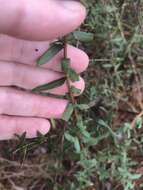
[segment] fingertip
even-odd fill
[[[86,70],[89,64],[89,58],[87,54],[82,50],[71,45],[68,45],[68,49],[67,50],[68,54],[68,58],[70,58],[71,62],[71,68],[73,68],[77,73],[81,73]],[[49,63],[45,65],[45,67],[55,71],[61,72],[61,66],[60,62],[63,57],[63,50],[57,54]]]
[[[75,87],[76,88],[80,90],[80,93],[78,94],[74,94],[74,96],[78,96],[82,94],[85,88],[85,82],[83,78],[81,77],[80,76],[80,80],[73,83],[73,84]]]
[[[22,117],[16,116],[0,115],[0,140],[16,139],[17,134],[19,136],[20,136],[25,133],[26,133],[26,138],[33,138],[37,137],[37,133],[38,131],[42,134],[44,135],[49,132],[50,128],[50,122],[47,120],[42,118],[30,117]]]
[[[80,21],[80,23],[78,23],[78,25],[82,23],[86,17],[86,9],[79,1],[71,0],[64,0],[61,2],[60,0],[60,4],[69,11],[71,11],[72,15],[72,16],[76,16],[77,17],[77,21]]]
[[[77,54],[75,58],[73,57],[74,60],[72,61],[75,62],[76,65],[74,66],[76,67],[75,70],[79,73],[83,72],[88,68],[89,64],[89,57],[88,56],[83,50],[76,48],[77,53],[75,54]],[[77,60],[76,58],[77,56]]]
[[[48,120],[44,119],[40,121],[42,122],[41,123],[37,131],[38,131],[42,134],[44,135],[48,133],[50,129],[50,122]]]
[[[68,56],[71,60],[71,66],[77,73],[81,73],[85,71],[87,68],[89,64],[89,58],[87,54],[82,50],[73,46],[69,45],[68,46]]]
[[[37,137],[37,133],[39,132],[43,135],[47,134],[49,132],[50,128],[50,122],[48,120],[41,118],[27,118],[17,117],[13,117],[13,121],[14,120],[16,124],[15,126],[14,133],[18,135],[22,135],[25,131],[26,133],[26,138],[33,138]]]

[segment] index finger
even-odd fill
[[[64,35],[74,30],[82,23],[85,17],[86,13],[85,8],[79,3],[75,1],[67,0],[31,0],[25,1],[27,0],[0,0],[0,14],[0,33],[2,33],[29,40],[47,40],[56,38]]]

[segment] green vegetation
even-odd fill
[[[51,120],[52,126],[51,132],[45,137],[39,134],[39,137],[33,140],[26,140],[25,135],[18,137],[20,141],[18,145],[12,141],[0,145],[4,148],[0,158],[0,184],[3,189],[9,189],[21,187],[31,190],[123,190],[139,190],[143,188],[143,129],[142,125],[143,107],[143,31],[143,0],[91,0],[85,2],[88,10],[88,16],[85,22],[78,31],[73,33],[69,38],[72,43],[77,45],[88,53],[90,58],[90,65],[87,72],[83,74],[86,84],[86,89],[83,95],[77,99],[77,104],[68,106],[69,112],[64,115],[65,119],[69,122]],[[73,127],[73,120],[70,115],[74,109],[78,110],[78,115],[76,119],[76,125]],[[54,55],[58,52],[56,49]],[[22,163],[18,164],[22,159]]]

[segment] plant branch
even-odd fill
[[[67,73],[65,73],[66,77],[67,81],[66,79],[67,86],[69,93],[70,99],[72,104],[75,105],[77,104],[76,99],[75,99],[73,94],[71,90],[70,78],[69,77]],[[64,37],[64,58],[67,59],[68,58],[67,43],[67,39],[68,38]],[[78,113],[76,108],[74,108],[74,113],[75,121],[76,121],[78,117]]]

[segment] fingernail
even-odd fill
[[[82,9],[83,9],[83,5],[81,3],[80,4],[78,0],[65,0],[61,1],[64,7],[69,10],[72,11],[78,11]]]

